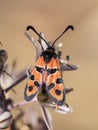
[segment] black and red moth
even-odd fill
[[[35,28],[31,26],[27,26],[27,30],[31,29],[32,30],[47,44],[47,48],[45,51],[41,45],[42,51],[36,62],[35,66],[32,71],[30,76],[27,82],[25,90],[25,98],[28,102],[29,101],[32,99],[41,92],[45,91],[49,96],[52,101],[55,102],[56,105],[59,106],[63,105],[65,103],[65,99],[66,93],[62,77],[60,63],[58,55],[56,54],[54,45],[59,38],[68,30],[70,29],[72,30],[75,28],[71,25],[69,25],[57,38],[51,45],[42,37],[40,35],[35,29]]]

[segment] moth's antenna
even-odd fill
[[[52,46],[53,46],[58,39],[68,30],[70,30],[68,29],[74,30],[74,27],[72,25],[68,25],[64,31],[59,35],[53,43]]]
[[[26,30],[28,31],[30,29],[34,31],[43,41],[48,45],[46,46],[49,46],[47,42],[36,30],[33,26],[29,25],[30,26],[27,26]],[[43,48],[43,47],[42,46],[42,48]]]

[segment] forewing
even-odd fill
[[[54,102],[58,105],[59,105],[59,106],[64,104],[65,100],[65,90],[63,82],[61,75],[60,66],[59,62],[57,58],[56,59],[52,58],[51,62],[48,64],[46,65],[50,68],[47,68],[47,76],[46,89],[48,93],[51,97]]]
[[[42,71],[44,66],[45,66],[43,61],[42,63],[43,60],[41,56],[40,59],[39,57],[34,68],[29,79],[28,78],[27,84],[25,90],[25,98],[28,102],[29,101],[40,91],[42,83]]]

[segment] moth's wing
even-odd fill
[[[42,68],[45,66],[43,61],[42,57],[39,57],[33,70],[30,77],[27,82],[25,90],[25,98],[28,102],[29,101],[34,97],[36,96],[34,95],[37,95],[41,88],[42,82]]]
[[[61,75],[60,66],[59,60],[56,58],[57,59],[52,58],[50,63],[47,64],[48,68],[47,70],[47,74],[46,89],[47,91],[50,96],[55,103],[60,106],[64,104],[65,102],[65,90],[63,82]]]

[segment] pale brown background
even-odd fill
[[[30,65],[34,66],[35,60],[35,50],[33,46],[24,34],[26,26],[30,24],[36,27],[39,32],[42,31],[46,36],[46,40],[54,40],[64,29],[68,24],[74,25],[75,29],[74,31],[69,31],[57,42],[64,42],[62,50],[63,54],[63,58],[68,54],[73,58],[69,63],[76,64],[80,64],[80,69],[76,71],[72,72],[65,72],[64,75],[65,86],[69,86],[74,88],[74,92],[73,92],[67,96],[67,103],[73,107],[74,111],[71,115],[61,115],[52,111],[54,130],[94,130],[98,130],[98,0],[0,0],[0,40],[3,44],[3,48],[7,50],[9,57],[7,63],[11,64],[14,59],[16,58],[18,62],[18,70]],[[16,87],[18,93],[19,94],[15,96],[15,100],[19,100],[23,99],[23,93],[25,85],[25,82],[20,84],[20,85]],[[35,34],[33,35],[37,38]]]

